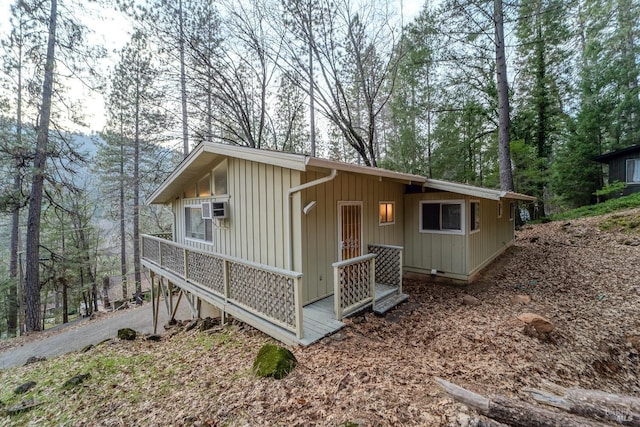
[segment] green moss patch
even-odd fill
[[[633,232],[640,233],[640,219],[637,215],[627,214],[618,214],[610,217],[602,221],[599,225],[601,230],[609,231],[613,230],[625,232]]]
[[[258,377],[272,377],[276,379],[281,379],[286,377],[294,369],[298,362],[292,352],[285,348],[271,344],[265,344],[258,353],[253,365],[253,372]]]

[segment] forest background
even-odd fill
[[[505,187],[504,172],[512,173],[512,189],[538,197],[538,203],[526,207],[527,217],[537,217],[595,201],[594,193],[605,186],[605,169],[591,159],[599,154],[640,143],[639,59],[640,2],[636,0],[539,0],[489,1],[447,0],[416,6],[388,0],[255,0],[251,1],[165,0],[132,1],[18,0],[6,5],[10,18],[1,22],[0,121],[0,241],[0,336],[45,328],[50,323],[66,322],[82,305],[86,311],[98,310],[101,288],[118,283],[123,301],[142,288],[138,234],[170,231],[170,220],[160,208],[143,207],[144,199],[198,142],[209,141],[306,154],[488,187]],[[88,120],[105,125],[90,133]]]

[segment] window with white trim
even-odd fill
[[[626,183],[640,184],[640,158],[636,159],[626,159]]]
[[[481,220],[481,206],[479,201],[470,201],[470,210],[469,214],[470,218],[470,233],[476,232],[480,230]]]
[[[190,239],[199,240],[207,242],[213,242],[213,231],[212,220],[202,218],[202,206],[193,206],[185,206],[185,238]]]
[[[390,225],[395,223],[395,202],[379,202],[379,225]]]
[[[420,206],[420,232],[433,233],[458,234],[464,234],[464,225],[464,201],[456,200],[450,201],[421,201]]]
[[[498,201],[497,204],[497,218],[502,218],[503,208],[502,201]]]

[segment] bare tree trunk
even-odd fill
[[[213,93],[212,95],[213,87],[211,74],[212,72],[211,70],[207,70],[207,89],[206,112],[206,126],[207,132],[206,137],[206,141],[213,142]]]
[[[12,281],[10,285],[8,298],[7,327],[9,336],[13,336],[16,334],[17,326],[18,303],[17,288],[19,286],[18,273],[19,228],[20,208],[16,205],[13,209],[12,213],[11,228],[10,259],[10,277]],[[20,171],[16,168],[14,179],[14,192],[19,192],[22,185],[21,180]]]
[[[316,157],[316,137],[315,114],[314,83],[313,60],[313,48],[310,41],[313,40],[313,22],[312,9],[313,1],[308,0],[308,14],[309,36],[309,53],[308,51],[309,59],[309,96],[310,130],[310,153],[312,157]]]
[[[498,131],[499,170],[500,176],[500,189],[513,192],[514,188],[511,165],[510,150],[510,139],[509,130],[510,124],[509,99],[504,38],[504,21],[502,4],[502,0],[494,0],[494,14],[496,57],[496,70],[498,101],[499,124]]]
[[[110,282],[109,276],[103,276],[102,281],[103,306],[104,308],[108,308],[111,306],[109,296],[108,290]]]
[[[136,303],[141,302],[141,272],[139,222],[140,198],[140,179],[139,175],[140,147],[140,98],[139,91],[136,87],[135,127],[134,158],[134,174],[133,178],[134,182],[133,215],[133,244],[134,266],[135,293],[136,297]],[[137,82],[141,81],[138,77]]]
[[[484,415],[497,421],[515,427],[553,427],[557,426],[572,427],[605,427],[604,423],[570,414],[552,411],[527,403],[505,398],[497,395],[491,399],[465,389],[442,379],[435,377],[436,382],[452,397]]]
[[[68,313],[68,286],[67,282],[65,278],[61,278],[60,280],[60,284],[62,289],[62,304],[63,324],[65,324],[69,322]]]
[[[83,317],[85,317],[89,315],[90,305],[88,300],[87,299],[86,292],[84,291],[82,291],[82,296],[85,309],[85,313]]]
[[[120,249],[121,278],[122,290],[122,297],[123,301],[127,301],[127,273],[126,250],[126,240],[125,217],[125,200],[124,187],[125,183],[124,176],[124,164],[125,160],[124,151],[124,141],[121,141],[120,152],[120,195],[119,193],[120,199],[119,201],[120,205],[120,240],[121,244]],[[122,129],[119,137],[123,138]],[[122,125],[122,118],[121,123]]]
[[[77,237],[79,245],[82,251],[83,266],[81,268],[81,272],[86,271],[89,281],[91,284],[91,291],[94,309],[94,311],[98,311],[97,299],[97,285],[96,283],[97,279],[91,267],[90,244],[84,230],[84,224],[85,225],[79,212],[77,212]]]
[[[39,269],[40,229],[44,174],[47,158],[47,150],[54,76],[57,6],[57,0],[51,0],[51,7],[49,21],[49,32],[42,93],[42,103],[40,107],[40,118],[37,136],[36,149],[33,166],[33,176],[29,204],[26,250],[26,331],[40,331],[40,282]]]
[[[11,219],[10,263],[10,278],[13,279],[9,291],[9,295],[7,319],[7,328],[9,336],[13,336],[17,333],[18,303],[17,299],[18,295],[17,289],[19,285],[18,274],[19,229],[20,211],[22,201],[15,200],[15,205],[12,210]],[[22,185],[22,177],[21,172],[24,165],[24,161],[22,141],[22,42],[18,46],[17,87],[16,135],[17,152],[14,154],[15,158],[14,162],[15,166],[13,188],[14,195],[17,199],[21,193]],[[20,26],[22,26],[22,20],[20,20]]]
[[[184,32],[183,1],[179,0],[179,41],[180,69],[181,102],[182,112],[183,145],[183,156],[186,158],[190,150],[188,138],[187,100],[187,98],[185,64],[185,37]]]

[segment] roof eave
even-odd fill
[[[227,145],[209,142],[205,141],[197,145],[189,154],[163,182],[146,200],[146,204],[165,204],[170,202],[174,194],[166,194],[167,191],[181,175],[185,173],[194,162],[202,155],[208,153],[211,155],[236,158],[264,163],[300,171],[305,171],[305,156],[294,154],[255,149],[247,147]]]
[[[497,201],[504,198],[526,201],[536,201],[535,197],[514,192],[491,189],[471,185],[432,179],[427,179],[424,185],[427,188],[456,193],[473,197],[477,197]]]
[[[507,191],[502,191],[500,196],[501,198],[505,198],[523,201],[533,202],[537,200],[537,198],[535,197],[520,193]]]
[[[179,176],[183,173],[194,160],[196,158],[204,151],[203,144],[199,144],[189,153],[166,179],[156,189],[153,193],[146,198],[145,203],[146,205],[155,204],[165,204],[170,200],[157,200],[162,194],[175,180]]]
[[[417,175],[402,173],[374,167],[348,164],[331,160],[323,159],[315,157],[306,157],[306,165],[310,167],[315,167],[327,169],[335,169],[341,171],[389,179],[406,184],[421,184],[425,182],[427,178]]]

